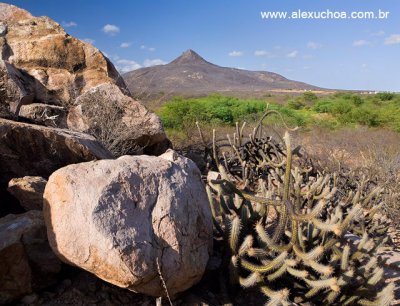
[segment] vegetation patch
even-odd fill
[[[304,127],[318,126],[333,129],[344,127],[366,126],[372,128],[381,127],[400,132],[400,95],[392,93],[380,93],[369,95],[350,93],[338,93],[326,96],[318,96],[311,92],[306,92],[298,97],[288,97],[285,103],[279,103],[277,96],[269,96],[264,99],[243,99],[215,94],[199,98],[190,98],[176,97],[162,106],[157,111],[166,129],[183,130],[193,128],[196,121],[213,126],[232,126],[239,121],[256,122],[269,105],[269,110],[276,110],[280,112],[288,124]],[[271,118],[272,122],[279,124],[280,120]]]

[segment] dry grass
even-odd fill
[[[317,161],[322,168],[329,172],[340,171],[351,171],[350,174],[356,177],[364,176],[377,184],[385,187],[385,207],[389,216],[392,218],[396,226],[400,226],[400,134],[390,131],[381,129],[377,130],[371,130],[366,128],[350,129],[344,129],[336,131],[328,131],[316,128],[307,133],[301,133],[298,135],[297,142],[302,144],[308,154],[312,159]]]

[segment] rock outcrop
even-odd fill
[[[5,29],[0,47],[7,50],[2,55],[2,59],[33,77],[34,81],[33,87],[28,89],[34,91],[36,99],[45,103],[66,106],[71,105],[77,96],[95,86],[105,83],[112,83],[124,88],[125,84],[114,67],[109,61],[98,49],[67,34],[59,24],[47,17],[35,17],[23,10],[11,5],[2,4],[1,9],[0,21]]]
[[[34,103],[30,104],[21,106],[19,113],[19,116],[33,123],[46,126],[56,127],[63,128],[67,128],[67,112],[66,108],[61,106],[49,105],[41,103]]]
[[[42,212],[33,210],[21,215],[9,215],[0,219],[0,304],[9,303],[16,299],[20,298],[34,290],[40,289],[53,283],[54,277],[61,269],[61,263],[51,250],[48,244]]]
[[[136,146],[142,148],[141,153],[155,153],[155,155],[163,153],[168,147],[162,147],[166,139],[160,120],[154,113],[150,112],[137,101],[134,100],[123,93],[120,88],[112,84],[103,84],[93,88],[80,96],[76,99],[74,107],[70,109],[67,120],[68,127],[73,130],[96,135],[112,151],[115,146],[114,154],[117,156],[136,153],[129,151],[129,148],[122,152],[117,151],[125,145],[129,145],[133,150]]]
[[[26,176],[41,176],[46,178],[56,170],[66,165],[98,159],[112,158],[112,154],[107,151],[96,139],[88,135],[63,129],[59,129],[17,122],[0,118],[0,189],[6,189],[9,181],[14,178],[18,178]]]
[[[71,165],[58,170],[50,176],[44,195],[44,212],[50,244],[54,251],[63,261],[82,268],[115,285],[152,296],[166,296],[160,276],[164,279],[170,295],[186,290],[200,280],[205,270],[212,244],[212,218],[200,172],[193,162],[170,150],[159,157],[147,156],[125,156],[115,160],[105,160]]]
[[[43,178],[35,176],[24,176],[26,177],[12,179],[8,184],[8,192],[18,199],[21,206],[27,211],[32,210],[42,210],[43,206],[43,195],[45,187],[48,181]]]
[[[82,126],[76,123],[82,121],[86,123],[87,131],[93,132],[97,127],[92,125],[96,118],[90,118],[90,112],[81,114],[75,110],[81,106],[80,103],[93,93],[92,89],[104,86],[107,90],[97,90],[96,100],[88,106],[95,109],[96,103],[103,104],[115,104],[122,108],[123,116],[119,119],[121,124],[125,124],[125,130],[134,129],[140,125],[140,129],[134,130],[127,142],[131,142],[140,147],[146,146],[148,154],[159,154],[160,144],[165,144],[167,140],[160,121],[156,115],[149,111],[139,102],[132,98],[122,78],[111,62],[96,48],[67,34],[59,24],[47,17],[35,17],[26,11],[11,5],[0,3],[0,113],[6,113],[3,109],[7,109],[16,115],[24,104],[38,103],[63,107],[68,112],[73,108],[73,116],[69,128],[76,131],[82,131]],[[41,122],[40,120],[35,123],[65,127],[66,120]],[[25,109],[23,115],[31,119],[38,116],[32,114],[32,109],[29,111]]]

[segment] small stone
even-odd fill
[[[209,171],[207,175],[207,180],[209,183],[214,180],[220,180],[221,178],[221,176],[219,172],[211,171]]]

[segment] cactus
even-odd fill
[[[343,173],[323,173],[314,168],[310,162],[302,158],[299,148],[292,149],[290,133],[286,132],[278,141],[263,135],[262,120],[273,112],[269,110],[249,136],[244,137],[244,125],[240,128],[237,123],[235,133],[224,140],[217,140],[214,130],[212,148],[214,174],[210,173],[207,180],[207,188],[217,236],[224,240],[226,244],[224,261],[229,268],[231,285],[238,284],[245,288],[258,286],[270,301],[267,305],[287,305],[306,302],[334,305],[389,305],[393,297],[393,286],[384,286],[383,272],[376,254],[377,250],[386,240],[386,233],[389,223],[388,219],[380,213],[382,188],[373,186],[364,178],[349,187]],[[351,241],[351,235],[361,237],[357,244]]]

